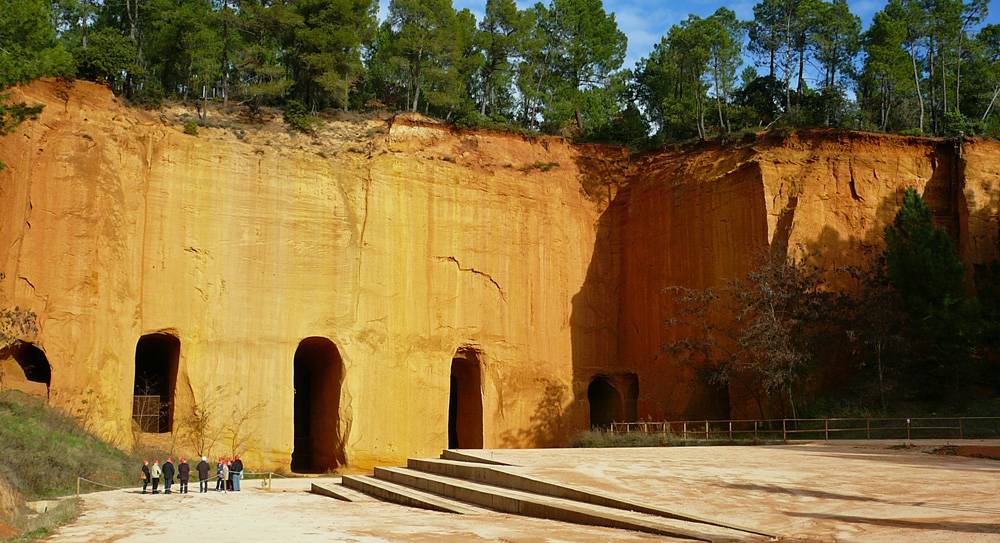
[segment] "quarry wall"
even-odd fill
[[[0,275],[0,307],[25,307],[38,314],[39,334],[31,339],[51,364],[50,402],[80,415],[98,432],[125,447],[144,437],[132,424],[139,338],[176,338],[180,345],[168,377],[173,398],[169,423],[183,443],[197,414],[209,414],[218,453],[243,448],[256,467],[289,468],[295,449],[318,440],[335,444],[302,461],[361,467],[435,453],[454,439],[456,413],[479,412],[483,434],[476,447],[558,446],[589,425],[594,377],[603,376],[624,400],[620,417],[659,418],[722,416],[740,411],[700,383],[695,372],[662,353],[671,301],[661,292],[666,285],[709,286],[747,272],[756,252],[772,247],[844,263],[859,262],[866,247],[877,246],[906,186],[916,186],[959,240],[963,258],[972,264],[996,257],[1000,143],[975,140],[958,151],[949,142],[881,135],[810,132],[743,145],[670,149],[636,156],[615,147],[572,144],[560,139],[465,131],[417,120],[330,120],[314,135],[292,134],[272,123],[255,129],[203,128],[193,137],[152,114],[124,106],[96,84],[43,81],[13,91],[13,98],[46,105],[40,117],[0,140]],[[481,404],[471,407],[455,389],[471,375],[452,369],[462,359],[480,367]]]

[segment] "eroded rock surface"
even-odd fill
[[[248,450],[254,467],[289,467],[293,449],[316,438],[296,440],[296,394],[340,394],[326,403],[337,408],[313,425],[334,448],[317,454],[361,467],[432,453],[448,444],[450,377],[456,353],[473,353],[481,366],[483,443],[487,448],[562,444],[589,423],[588,387],[595,376],[606,375],[623,398],[625,415],[656,419],[717,415],[723,408],[688,369],[664,356],[665,285],[713,285],[747,271],[756,252],[775,245],[796,255],[816,253],[833,263],[860,263],[866,247],[877,247],[907,185],[918,187],[959,241],[963,256],[970,264],[996,257],[1000,143],[967,142],[960,158],[951,142],[880,135],[813,132],[748,145],[670,150],[633,157],[622,149],[488,132],[460,131],[416,120],[329,122],[317,135],[293,135],[272,125],[244,132],[204,128],[194,137],[148,113],[123,106],[105,89],[93,84],[43,81],[14,91],[14,98],[45,104],[41,117],[0,140],[0,267],[0,307],[28,307],[39,317],[38,345],[51,363],[50,401],[88,419],[93,427],[120,445],[131,445],[137,341],[146,334],[169,334],[181,342],[176,367],[167,374],[174,396],[170,425],[188,435],[195,414],[209,413],[211,432]],[[337,348],[314,364],[341,364],[339,371],[295,383],[296,351],[304,339],[328,338]]]

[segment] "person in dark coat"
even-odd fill
[[[244,468],[243,463],[239,455],[236,455],[231,468],[231,476],[233,483],[233,491],[240,492],[240,485]]]
[[[175,473],[175,469],[171,459],[169,456],[166,461],[162,466],[162,470],[164,482],[164,494],[171,494],[171,486],[173,483],[173,478]]]
[[[148,460],[143,460],[143,465],[141,468],[142,490],[141,493],[146,495],[147,491],[147,487],[151,481],[151,474]]]
[[[207,493],[208,489],[208,485],[209,465],[205,456],[202,456],[200,462],[196,465],[196,469],[199,479],[199,493]]]
[[[180,493],[184,494],[188,493],[188,484],[190,476],[190,467],[184,458],[181,458],[178,468],[178,478],[180,486]]]

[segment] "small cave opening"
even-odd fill
[[[151,433],[169,433],[173,424],[174,394],[179,362],[181,344],[179,339],[172,334],[162,333],[154,333],[141,336],[137,343],[135,354],[135,371],[133,397],[133,420],[138,424],[140,431]]]
[[[0,352],[0,363],[5,359],[12,359],[18,366],[12,370],[16,373],[18,367],[23,375],[23,380],[32,383],[36,383],[45,386],[44,396],[47,396],[51,385],[51,366],[44,352],[38,347],[32,343],[24,341],[15,341],[4,352]],[[27,392],[42,394],[41,390],[33,390],[25,386]],[[20,380],[22,376],[18,375],[14,380]]]
[[[452,360],[450,376],[448,431],[448,447],[452,449],[481,449],[484,443],[482,377],[482,369],[478,354],[472,349],[463,348],[458,350]]]
[[[593,378],[588,388],[588,400],[590,408],[590,425],[592,429],[609,429],[612,422],[623,421],[623,411],[622,398],[618,391],[611,383],[607,377],[598,376]]]
[[[346,463],[344,439],[340,432],[340,409],[344,370],[343,361],[335,343],[325,337],[309,337],[300,342],[295,352],[293,373],[294,399],[294,445],[291,461],[291,471],[301,473],[326,473]]]

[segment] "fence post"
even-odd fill
[[[733,438],[733,433],[732,422],[730,419],[729,424],[729,439],[732,440]]]
[[[906,425],[907,439],[908,445],[911,440],[911,419],[907,417],[906,421],[907,427]]]
[[[76,487],[76,496],[78,497],[80,496],[81,486],[81,478],[77,476]]]
[[[756,442],[758,439],[758,421],[755,420],[754,423],[754,441]]]
[[[787,442],[787,419],[782,419],[782,427],[783,441]]]
[[[828,418],[824,418],[824,422],[825,440],[829,442],[829,420]]]
[[[706,419],[705,424],[705,439],[708,440],[709,438],[709,423]]]
[[[685,420],[682,424],[682,431],[683,439],[687,440],[687,423]]]

